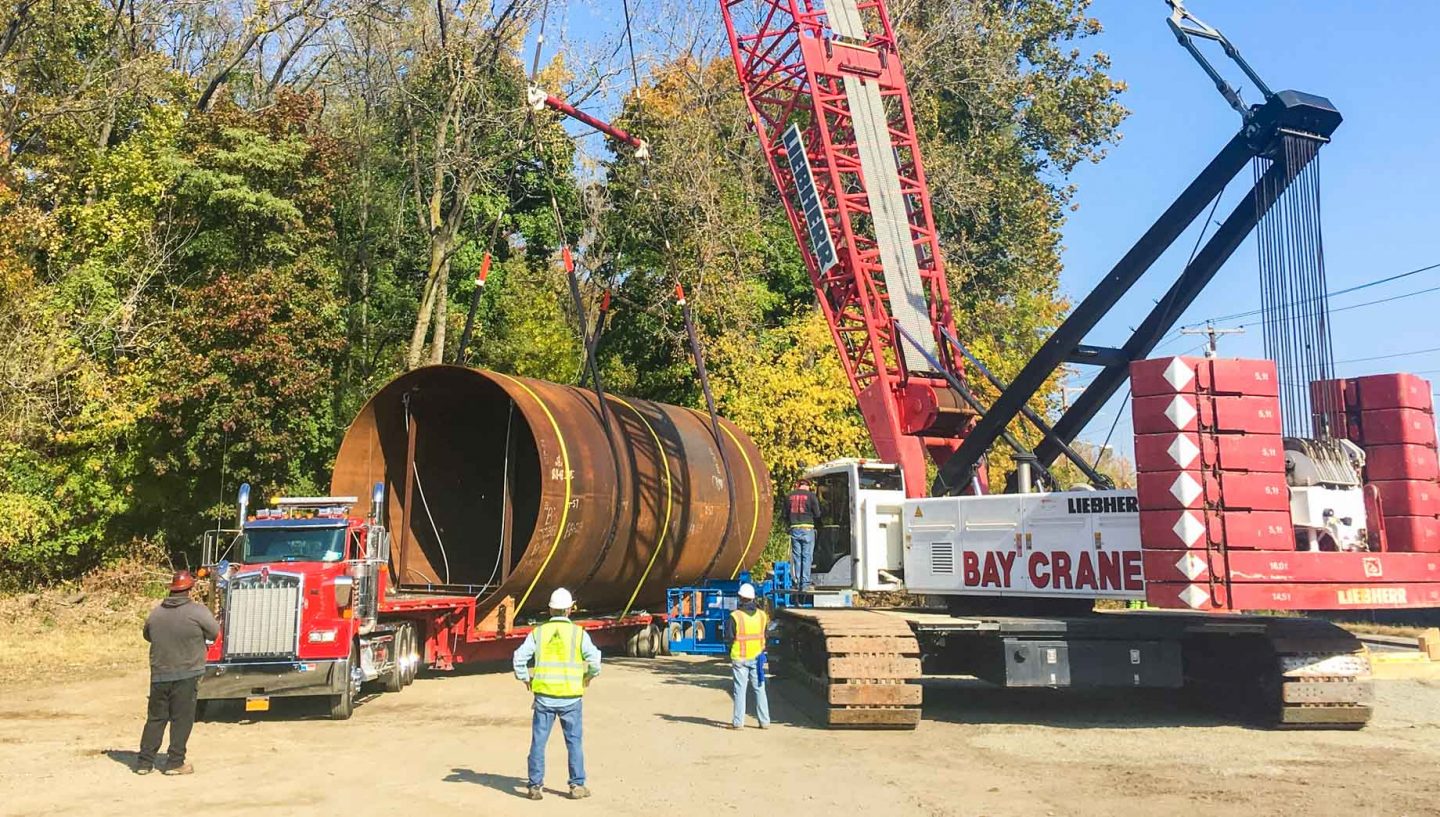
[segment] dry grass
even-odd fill
[[[169,569],[148,559],[132,559],[101,568],[72,584],[29,593],[0,596],[0,686],[47,680],[60,681],[76,680],[114,669],[143,667],[147,658],[142,632],[143,623],[150,610],[163,595]]]
[[[1386,636],[1411,637],[1417,637],[1429,628],[1418,626],[1405,626],[1363,622],[1335,621],[1336,625],[1348,631],[1358,634],[1370,634]]]

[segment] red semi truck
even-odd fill
[[[396,693],[412,682],[421,667],[451,669],[460,664],[507,659],[531,628],[515,621],[513,605],[502,604],[477,617],[477,595],[398,588],[390,574],[390,535],[380,517],[384,487],[377,484],[370,516],[352,516],[356,496],[276,498],[272,507],[248,515],[249,485],[239,495],[238,528],[211,532],[206,536],[203,571],[209,582],[211,607],[221,625],[220,635],[210,647],[199,691],[202,712],[216,701],[243,701],[245,711],[266,711],[275,697],[325,697],[332,719],[348,719],[365,684]],[[600,647],[622,647],[631,655],[654,655],[660,632],[651,615],[641,614],[578,620]]]

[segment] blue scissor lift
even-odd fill
[[[748,572],[741,573],[734,579],[708,579],[696,585],[668,588],[667,593],[667,610],[669,651],[673,654],[726,655],[728,648],[724,640],[725,620],[738,605],[740,585],[748,582],[754,586],[758,603],[772,613],[786,607],[811,607],[810,594],[801,594],[789,562],[775,562],[769,577],[759,582],[753,581]]]

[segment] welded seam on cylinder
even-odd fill
[[[509,376],[496,372],[495,375],[510,381],[525,391],[537,404],[545,415],[551,426],[560,449],[563,470],[564,488],[564,499],[560,519],[557,525],[555,537],[546,556],[516,607],[517,610],[522,610],[551,560],[565,531],[571,498],[571,481],[568,451],[558,423],[547,405],[535,392],[522,382]]]
[[[737,577],[753,544],[756,532],[758,528],[759,504],[758,482],[753,466],[743,446],[733,433],[721,423],[720,427],[727,437],[734,443],[746,466],[752,486],[752,524],[746,545],[735,568],[730,577],[731,581]]]
[[[647,418],[632,405],[622,398],[611,395],[610,398],[634,412],[648,430],[655,444],[657,453],[663,466],[666,488],[666,510],[660,533],[648,563],[633,592],[627,601],[621,614],[622,618],[629,613],[631,607],[648,577],[664,544],[668,531],[673,508],[673,484],[669,466],[669,460],[659,436]]]

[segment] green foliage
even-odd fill
[[[728,334],[715,345],[711,358],[715,379],[715,394],[720,412],[747,432],[760,448],[776,486],[790,486],[807,467],[839,457],[872,455],[868,435],[855,409],[853,398],[824,318],[813,311],[756,337]]]
[[[516,258],[493,268],[487,283],[487,311],[475,351],[475,365],[524,376],[560,382],[575,382],[583,354],[575,323],[564,306],[570,302],[562,270],[532,265],[523,258]]]
[[[220,275],[211,283],[184,292],[173,317],[173,329],[156,351],[155,408],[146,421],[146,461],[153,477],[144,483],[144,506],[135,515],[141,529],[167,532],[172,542],[194,537],[205,515],[230,506],[234,484],[245,478],[263,496],[287,492],[322,493],[338,436],[329,407],[333,375],[344,349],[344,333],[333,270],[303,264],[255,270],[243,276]]]

